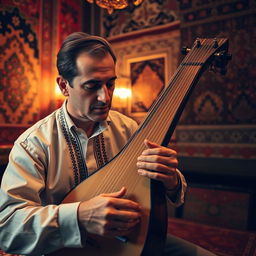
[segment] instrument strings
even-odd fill
[[[142,177],[137,174],[137,158],[145,148],[143,141],[146,138],[155,142],[161,144],[170,126],[170,123],[174,118],[178,108],[189,90],[194,79],[201,68],[201,65],[186,65],[186,63],[204,63],[206,56],[209,56],[211,51],[213,51],[212,46],[205,44],[207,45],[197,49],[195,45],[191,51],[191,53],[186,56],[170,81],[168,87],[161,92],[158,99],[151,108],[145,120],[140,126],[137,134],[133,139],[125,150],[120,154],[118,159],[112,163],[110,161],[111,168],[105,176],[104,179],[110,180],[107,182],[100,182],[95,192],[95,196],[102,192],[106,193],[116,191],[118,191],[122,186],[129,187],[128,193],[132,193],[136,187],[137,184]],[[204,54],[202,57],[202,49]],[[201,42],[204,43],[205,39]]]

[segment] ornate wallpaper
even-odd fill
[[[82,2],[79,0],[17,0],[2,0],[0,7],[0,145],[11,145],[20,134],[31,125],[54,110],[56,100],[55,96],[56,56],[60,43],[67,34],[76,31],[81,30],[82,26],[81,18]]]
[[[203,10],[189,11],[182,10],[184,21],[182,31],[182,44],[191,45],[196,37],[211,37],[220,36],[229,38],[230,42],[230,51],[233,57],[228,66],[228,72],[226,76],[220,76],[208,72],[201,80],[199,86],[190,102],[192,108],[188,108],[181,122],[183,124],[241,124],[256,124],[256,100],[255,81],[256,75],[254,70],[254,66],[256,57],[255,51],[255,43],[253,36],[256,19],[256,9],[251,0],[251,6],[249,6],[249,1],[239,1],[235,4],[232,2],[223,4],[223,0],[221,5],[214,4],[202,5],[197,4]],[[198,13],[208,12],[207,17],[198,17]],[[221,16],[212,23],[211,18],[216,17],[216,11]],[[225,18],[224,14],[233,14]]]
[[[176,132],[178,144],[178,150],[187,156],[198,156],[251,159],[256,158],[256,86],[255,82],[256,78],[255,68],[254,67],[256,58],[255,47],[255,33],[256,11],[255,1],[227,1],[179,1],[181,13],[181,32],[182,36],[181,40],[183,45],[190,46],[197,37],[208,37],[213,38],[217,36],[229,38],[229,50],[232,55],[232,59],[229,64],[227,74],[224,76],[210,72],[206,72],[201,78],[181,118],[178,128]]]
[[[107,37],[111,37],[125,33],[136,31],[161,25],[164,25],[177,20],[177,16],[174,10],[176,10],[177,6],[175,1],[165,0],[146,0],[138,6],[131,5],[127,8],[123,10],[116,10],[110,15],[106,12],[104,12],[102,34],[102,36]]]
[[[72,0],[66,1],[68,0],[59,0],[58,9],[58,27],[57,25],[58,31],[58,47],[59,47],[62,41],[70,34],[77,31],[81,31],[82,25],[82,14],[83,16],[82,9],[82,1],[80,0],[70,1]]]
[[[0,162],[5,162],[10,150],[10,146],[14,141],[25,129],[39,118],[39,113],[38,86],[40,79],[39,50],[39,19],[40,1],[24,0],[26,1],[16,0],[3,0],[0,6]]]
[[[39,14],[39,1],[14,1],[16,5],[14,8],[8,8],[8,0],[5,9],[1,4],[0,15],[0,56],[1,60],[0,67],[0,124],[30,124],[34,122],[38,116],[39,108],[38,102],[36,97],[38,92],[37,87],[39,80],[40,69],[39,66],[39,59],[38,38],[39,22],[38,18]],[[26,20],[26,16],[29,16],[31,21],[30,23]],[[27,11],[26,6],[30,6]]]
[[[147,32],[137,33],[132,32],[124,36],[117,37],[110,40],[115,52],[117,59],[116,71],[118,77],[128,78],[130,81],[131,90],[137,76],[145,67],[149,67],[148,63],[151,63],[150,74],[156,76],[159,85],[158,92],[160,92],[163,83],[165,85],[175,71],[178,63],[180,47],[180,40],[179,23],[175,22],[172,24],[161,26],[147,30]],[[131,110],[127,110],[129,115],[139,122],[144,118],[146,113],[145,111],[141,114],[133,113],[132,108],[132,102],[128,103],[128,105]],[[153,91],[147,99],[153,100]],[[149,92],[146,87],[142,92],[144,94]],[[160,63],[156,62],[160,57]],[[163,67],[160,72],[159,67]],[[132,97],[134,100],[134,95]]]
[[[167,39],[156,41],[151,39],[138,41],[131,39],[133,43],[118,43],[114,38],[127,38],[133,32],[143,34],[150,28],[159,28],[172,24],[174,20],[180,20],[181,45],[176,45],[179,50],[183,45],[191,46],[197,37],[209,37],[213,38],[217,36],[228,37],[230,41],[230,51],[233,57],[229,64],[226,76],[212,73],[208,71],[204,73],[199,82],[188,103],[177,127],[175,134],[176,148],[181,156],[223,158],[256,159],[256,153],[256,75],[254,66],[256,61],[255,40],[256,6],[256,2],[252,0],[237,1],[227,0],[210,1],[194,0],[181,0],[177,1],[144,1],[139,7],[131,7],[127,10],[116,11],[111,15],[105,13],[103,35],[113,39],[118,57],[122,60],[117,70],[127,70],[123,64],[130,55],[136,55],[141,56],[141,52],[148,56],[164,46],[172,50],[173,45],[166,43]],[[175,58],[180,61],[178,49]]]

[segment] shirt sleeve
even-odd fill
[[[179,186],[177,190],[173,193],[174,192],[166,192],[168,200],[169,203],[175,207],[178,207],[184,203],[184,198],[187,186],[187,184],[185,178],[181,172],[177,169],[177,170],[179,177]]]
[[[4,173],[1,186],[0,195],[0,239],[1,249],[7,252],[16,254],[37,255],[45,254],[56,250],[63,247],[81,247],[81,240],[77,217],[77,210],[79,203],[61,204],[47,204],[47,198],[44,198],[46,194],[44,193],[45,187],[47,164],[46,155],[41,147],[40,150],[32,144],[20,142],[15,144],[10,154],[9,163]]]

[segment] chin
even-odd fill
[[[95,115],[93,119],[94,121],[98,122],[105,121],[107,118],[108,117],[108,113],[106,113],[99,115]]]

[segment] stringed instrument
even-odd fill
[[[147,138],[149,140],[162,145],[167,146],[187,101],[200,76],[207,67],[214,64],[219,68],[223,74],[226,70],[226,65],[231,56],[228,53],[228,40],[224,38],[217,39],[197,39],[190,50],[184,47],[183,52],[188,53],[171,79],[167,87],[163,90],[136,132],[118,155],[71,191],[64,200],[63,203],[74,202],[88,200],[102,193],[110,193],[118,190],[123,186],[127,188],[126,197],[139,203],[142,208],[142,220],[135,230],[127,238],[107,238],[95,235],[88,234],[86,246],[82,249],[70,248],[65,248],[50,255],[72,255],[81,256],[85,255],[96,256],[102,255],[117,256],[160,255],[164,248],[167,229],[167,212],[164,189],[161,183],[141,176],[137,174],[137,158],[145,148],[143,141]]]

